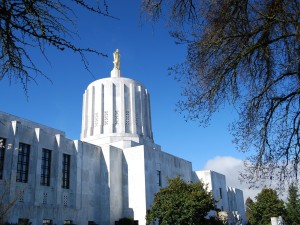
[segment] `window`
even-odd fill
[[[28,179],[29,162],[30,150],[30,145],[24,144],[25,143],[20,143],[19,146],[17,169],[17,174],[16,181],[18,182],[27,183]]]
[[[43,225],[52,225],[52,220],[48,219],[43,219]]]
[[[64,225],[68,224],[72,224],[72,220],[64,220]]]
[[[4,161],[5,149],[5,145],[6,139],[0,137],[0,179],[3,179],[3,175]]]
[[[135,121],[137,127],[139,124],[139,114],[136,113],[135,116]]]
[[[43,149],[42,152],[42,156],[41,173],[41,177],[40,184],[46,186],[50,186],[50,179],[51,161],[51,151],[46,149]]]
[[[66,208],[68,205],[68,195],[63,195],[63,204]]]
[[[69,189],[70,183],[70,155],[64,154],[63,153],[62,169],[62,188]]]
[[[48,193],[43,193],[43,204],[47,204],[48,197]]]
[[[128,126],[130,125],[130,112],[128,111],[126,111],[125,116],[125,125]]]
[[[157,184],[160,188],[162,186],[161,177],[161,171],[157,170]]]
[[[115,115],[114,113],[115,119],[114,118],[115,125],[117,125],[119,124],[119,111],[115,111]]]
[[[18,195],[18,201],[20,202],[24,202],[24,190],[19,190]]]
[[[104,125],[108,125],[108,111],[104,111]]]
[[[221,200],[222,198],[222,188],[219,188],[220,198]]]

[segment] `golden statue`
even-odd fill
[[[114,68],[118,69],[119,71],[120,69],[120,54],[118,49],[116,49],[116,50],[113,54],[114,59],[113,64],[114,62]]]

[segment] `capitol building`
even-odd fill
[[[151,119],[150,94],[146,87],[141,83],[135,80],[123,77],[120,68],[120,60],[118,50],[114,54],[114,67],[109,77],[100,79],[93,82],[87,87],[83,95],[81,140],[69,140],[63,131],[48,127],[4,112],[0,112],[0,188],[4,193],[4,205],[14,201],[13,206],[5,216],[4,220],[13,223],[22,223],[34,225],[48,224],[55,225],[71,224],[84,225],[113,225],[122,218],[134,218],[135,224],[146,225],[145,214],[152,205],[155,193],[167,185],[167,178],[173,178],[179,176],[187,182],[195,182],[201,180],[206,184],[216,200],[218,200],[217,207],[241,224],[246,224],[243,194],[241,190],[226,186],[226,176],[213,171],[193,171],[191,162],[163,151],[160,145],[156,144],[153,137]]]

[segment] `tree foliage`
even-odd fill
[[[73,9],[78,6],[94,13],[105,16],[109,16],[107,8],[106,0],[95,1],[73,0],[68,1],[56,0],[0,0],[0,80],[7,76],[10,81],[14,79],[22,84],[26,93],[28,81],[35,81],[35,75],[44,75],[42,71],[37,66],[29,49],[39,49],[40,53],[47,58],[45,51],[45,46],[50,46],[55,48],[60,51],[67,49],[74,51],[80,55],[86,69],[88,64],[84,54],[88,52],[104,55],[104,54],[92,49],[79,47],[72,40],[76,33],[74,30],[74,21],[76,13]]]
[[[295,184],[291,184],[289,188],[289,192],[288,199],[286,206],[286,210],[287,212],[285,221],[287,225],[299,225],[300,223],[300,201],[299,197],[298,190],[297,186]]]
[[[257,225],[269,225],[271,220],[271,217],[277,217],[282,216],[284,219],[285,213],[285,206],[283,201],[279,199],[276,191],[272,189],[268,188],[264,188],[256,197],[255,196],[256,202],[252,203],[251,208],[251,213],[250,218],[249,220],[250,224]]]
[[[176,225],[185,225],[208,224],[218,223],[216,219],[212,218],[206,218],[209,211],[217,209],[215,207],[216,202],[213,197],[211,193],[207,191],[206,187],[200,182],[188,184],[184,182],[181,178],[178,177],[173,179],[169,179],[167,188],[161,188],[159,192],[155,194],[154,202],[152,206],[147,212],[146,218],[147,224],[153,224],[158,220],[160,225],[167,225],[171,224]]]
[[[256,150],[247,160],[248,173],[244,173],[244,179],[255,185],[262,181],[277,177],[280,181],[297,178],[299,165],[300,143],[299,133],[300,121],[300,88],[300,41],[299,37],[300,25],[300,2],[296,0],[203,0],[199,1],[191,0],[143,0],[143,10],[153,19],[168,18],[167,24],[170,28],[171,35],[179,42],[187,45],[187,54],[185,62],[171,68],[171,72],[184,86],[182,92],[183,97],[178,106],[179,111],[185,113],[186,119],[197,120],[203,125],[207,124],[213,114],[226,104],[234,105],[239,115],[239,119],[233,123],[232,129],[238,148],[242,151]]]

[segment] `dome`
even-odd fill
[[[117,64],[114,60],[115,66],[111,73],[111,77],[97,80],[93,82],[88,86],[83,95],[82,127],[81,140],[96,144],[101,144],[124,140],[131,140],[140,143],[149,142],[149,141],[153,143],[153,137],[151,123],[150,96],[147,90],[143,84],[132,79],[121,77],[121,72]]]

